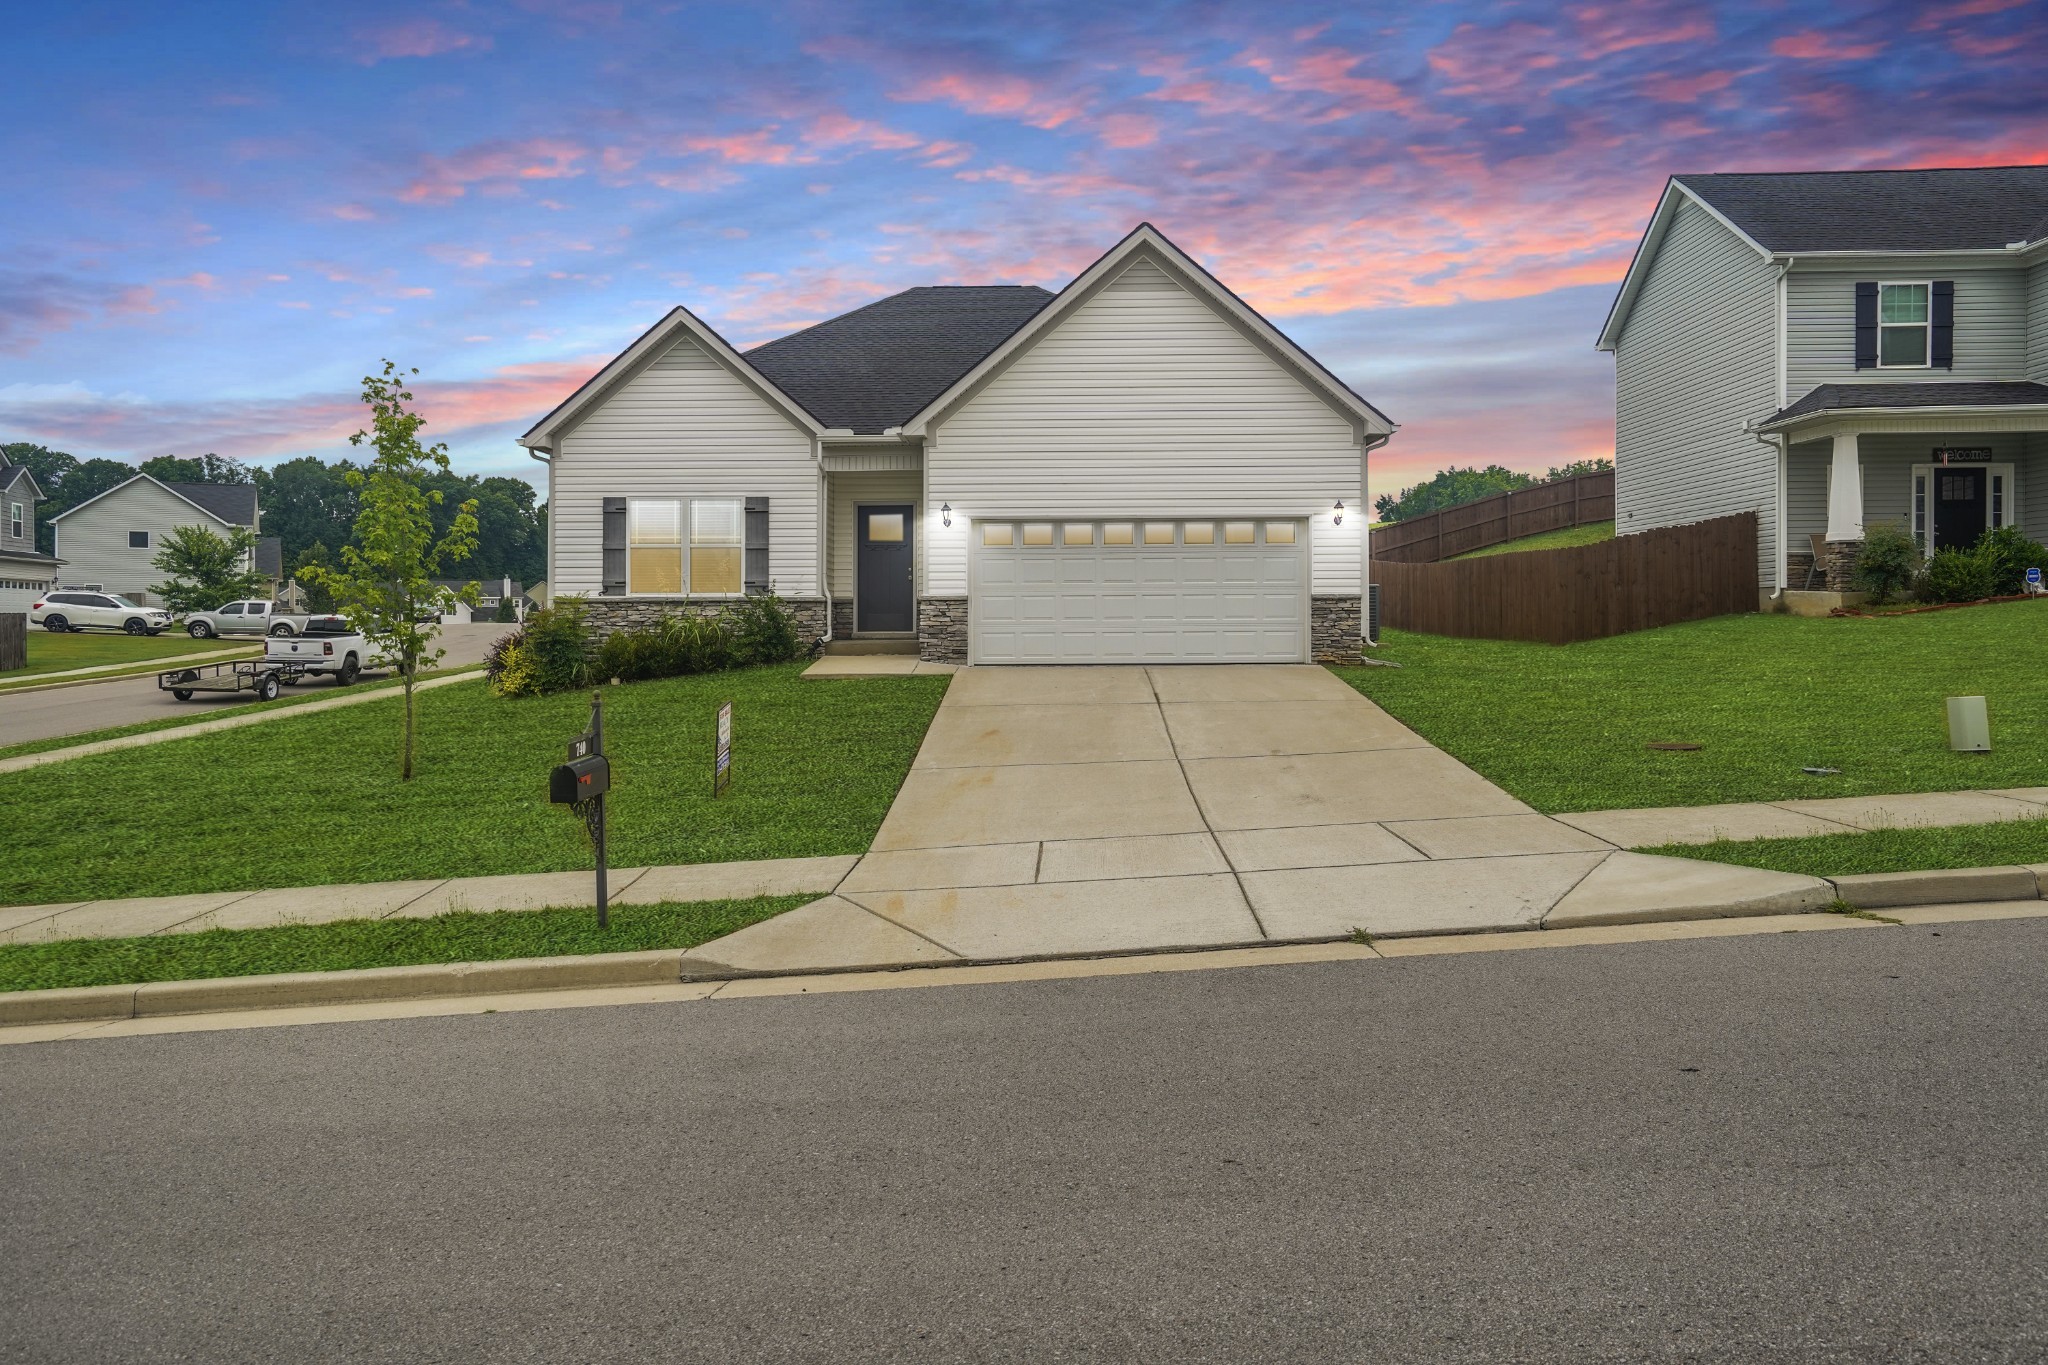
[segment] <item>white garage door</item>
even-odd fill
[[[1305,524],[1295,520],[1138,520],[1134,521],[976,521],[971,530],[973,562],[970,612],[973,663],[1048,663],[1301,662],[1308,658],[1308,550]]]

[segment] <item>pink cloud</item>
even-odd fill
[[[513,142],[497,141],[477,144],[445,157],[427,157],[418,176],[399,191],[397,197],[411,203],[443,201],[463,197],[471,185],[482,184],[508,189],[524,181],[559,179],[583,174],[578,163],[590,157],[590,149],[566,138],[540,137]]]
[[[1422,111],[1420,102],[1393,83],[1379,77],[1360,74],[1357,70],[1365,55],[1327,48],[1294,56],[1279,56],[1263,53],[1246,53],[1240,60],[1242,64],[1258,71],[1277,89],[1284,91],[1308,91],[1333,97],[1341,102],[1341,115],[1367,111],[1394,112],[1412,116]]]
[[[362,65],[373,65],[381,61],[402,58],[424,58],[465,50],[489,50],[492,45],[490,37],[458,31],[434,18],[404,20],[395,24],[359,29],[355,35],[357,44],[363,49],[356,58]]]
[[[1884,50],[1883,43],[1851,43],[1829,34],[1817,31],[1808,31],[1780,37],[1772,42],[1770,49],[1774,55],[1800,60],[1840,62],[1862,60],[1875,56]]]
[[[1080,116],[1086,106],[1079,97],[1049,93],[1021,75],[979,71],[944,73],[920,79],[891,91],[890,98],[906,102],[944,102],[971,113],[1009,118],[1042,129],[1054,129]]]
[[[1706,95],[1728,89],[1737,77],[1737,73],[1729,70],[1710,70],[1693,73],[1664,72],[1645,78],[1639,87],[1645,95],[1666,103],[1691,103]]]
[[[375,221],[377,217],[374,211],[363,205],[356,203],[344,203],[328,210],[330,216],[346,221],[357,222]]]
[[[773,126],[742,133],[688,136],[677,139],[675,145],[680,151],[710,154],[730,164],[784,165],[813,159],[798,151],[793,143],[775,141],[776,130]]]
[[[1157,119],[1138,114],[1112,114],[1095,121],[1094,125],[1103,144],[1112,148],[1127,149],[1152,145],[1158,141],[1161,127]]]

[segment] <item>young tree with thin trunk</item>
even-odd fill
[[[474,605],[478,595],[477,583],[455,592],[434,582],[446,566],[468,559],[478,542],[474,499],[461,503],[445,535],[435,539],[433,508],[441,503],[441,493],[425,486],[434,473],[446,474],[451,466],[444,443],[423,447],[417,434],[426,421],[407,406],[414,400],[405,372],[386,359],[382,374],[363,378],[362,400],[373,410],[372,429],[351,436],[352,445],[370,444],[375,453],[362,469],[348,469],[346,479],[360,500],[353,543],[341,547],[339,568],[304,565],[301,574],[330,591],[339,610],[379,653],[398,662],[403,682],[404,720],[401,779],[413,777],[416,726],[413,694],[418,673],[438,661],[446,651],[431,646],[439,632],[438,617],[459,601]]]

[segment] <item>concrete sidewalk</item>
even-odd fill
[[[495,912],[592,905],[594,873],[583,871],[309,887],[94,901],[0,909],[0,944],[87,938],[133,937],[224,929],[246,929],[358,919],[425,918],[460,910]],[[644,904],[831,892],[858,861],[848,856],[610,870],[607,891],[614,904]]]
[[[1687,807],[1628,809],[1571,813],[1554,817],[1559,822],[1621,847],[1639,847],[1856,833],[1888,828],[1934,827],[2048,818],[2048,787],[1786,800]]]
[[[1833,899],[1827,883],[1811,878],[1621,852],[1605,839],[1538,814],[1423,740],[1324,669],[1307,665],[965,669],[956,677],[871,851],[830,897],[684,954],[685,972],[837,969],[1206,948],[1340,938],[1357,930],[1377,936],[1454,933],[1817,909]]]

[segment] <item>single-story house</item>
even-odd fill
[[[442,623],[490,622],[497,619],[501,606],[508,601],[513,605],[515,619],[523,619],[526,591],[518,581],[502,577],[486,579],[448,578],[433,580],[435,586],[459,593],[472,582],[478,585],[478,599],[475,607],[459,602],[440,617]]]
[[[0,612],[26,612],[41,595],[55,585],[63,560],[36,549],[36,505],[43,495],[31,472],[24,466],[14,465],[0,454]]]
[[[256,487],[250,484],[169,483],[140,472],[132,478],[51,518],[56,551],[67,562],[66,581],[91,582],[142,605],[155,601],[149,590],[166,576],[152,564],[166,537],[177,528],[196,524],[224,537],[237,527],[258,533],[261,527]],[[282,574],[281,554],[265,569],[259,544],[250,551],[249,564],[274,580]]]
[[[925,659],[980,663],[1307,661],[1358,656],[1366,585],[1366,457],[1393,434],[1394,424],[1152,226],[1142,224],[1055,294],[1029,285],[916,287],[741,353],[685,308],[674,309],[520,438],[548,467],[550,594],[582,597],[598,633],[772,589],[817,637],[914,639]]]
[[[1925,553],[1970,544],[1992,527],[2015,525],[2037,540],[2048,537],[2048,165],[1917,170],[1680,175],[1668,181],[1597,343],[1616,357],[1616,531],[1621,534],[1750,510],[1760,517],[1759,569],[1768,600],[1810,588],[1834,595],[1850,589],[1866,526],[1885,520],[1911,532]]]

